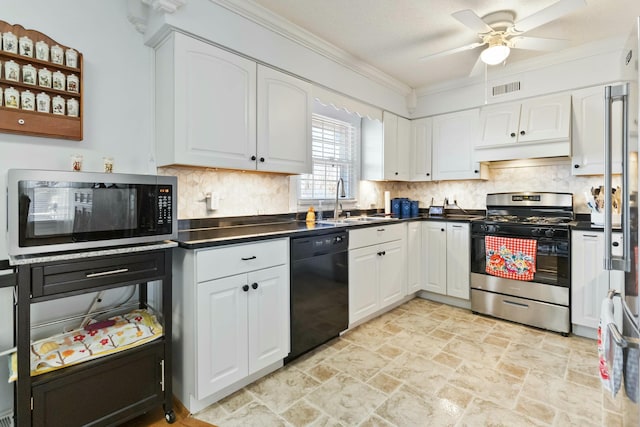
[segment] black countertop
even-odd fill
[[[274,215],[250,217],[196,219],[179,221],[178,246],[188,249],[194,249],[255,241],[283,237],[292,237],[307,233],[311,235],[319,235],[356,228],[378,226],[382,224],[391,224],[412,221],[432,220],[439,221],[468,222],[474,219],[482,218],[483,214],[471,213],[467,215],[433,216],[424,213],[416,217],[401,219],[381,219],[374,221],[352,222],[337,224],[332,224],[325,222],[308,223],[295,217],[297,215]]]

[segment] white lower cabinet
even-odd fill
[[[469,280],[470,274],[470,229],[468,223],[454,222],[424,221],[422,225],[422,258],[423,262],[422,279],[422,289],[435,293],[468,300],[470,296]]]
[[[349,324],[351,325],[403,299],[406,295],[406,230],[406,224],[381,225],[374,227],[350,230],[349,235]]]
[[[422,289],[422,274],[421,276],[422,248],[421,235],[422,223],[418,221],[408,222],[407,229],[407,295],[412,294]]]
[[[245,385],[248,381],[280,366],[290,350],[289,331],[289,252],[288,239],[276,239],[257,243],[224,246],[212,249],[178,250],[175,267],[180,277],[174,279],[174,353],[177,367],[174,377],[176,395],[190,412],[196,412]]]
[[[594,338],[599,322],[600,311],[602,302],[610,288],[623,290],[624,282],[624,273],[620,271],[608,271],[603,269],[604,251],[604,234],[600,231],[584,231],[574,230],[571,234],[571,321],[573,325],[573,333]],[[620,255],[622,248],[622,233],[614,233],[612,241],[613,254]]]

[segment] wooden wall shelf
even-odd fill
[[[64,64],[57,64],[50,61],[40,60],[35,57],[35,46],[38,41],[43,41],[48,44],[50,50],[53,45],[58,45],[65,51],[71,47],[61,44],[38,31],[26,29],[20,25],[13,25],[0,20],[0,37],[7,32],[11,32],[19,39],[25,35],[32,40],[34,47],[34,57],[11,53],[1,48],[0,53],[0,59],[2,70],[0,70],[0,91],[12,87],[20,93],[29,89],[35,96],[44,91],[52,100],[56,96],[62,97],[65,101],[65,115],[66,113],[66,100],[75,99],[78,103],[78,117],[26,110],[21,108],[11,108],[6,106],[6,99],[2,95],[2,103],[0,103],[0,132],[19,134],[34,136],[67,139],[79,141],[83,139],[83,55],[78,51],[77,67],[70,67]],[[22,67],[26,65],[32,65],[37,70],[45,68],[52,72],[61,71],[65,76],[73,74],[79,78],[79,92],[73,92],[66,90],[59,90],[48,87],[24,83],[22,79]],[[19,81],[7,80],[5,73],[5,65],[6,61],[13,61],[20,66],[20,71]],[[49,111],[53,111],[52,104]]]

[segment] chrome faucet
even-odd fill
[[[339,194],[340,184],[342,184],[342,192],[340,193],[340,197],[346,197],[346,195],[344,187],[344,182],[342,178],[339,178],[337,182],[336,189],[336,194],[334,212],[334,220],[338,220],[338,206],[339,208],[338,200]]]

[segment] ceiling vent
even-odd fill
[[[492,89],[492,96],[498,96],[513,92],[518,91],[521,89],[521,85],[519,81],[508,83],[502,85],[494,86]]]

